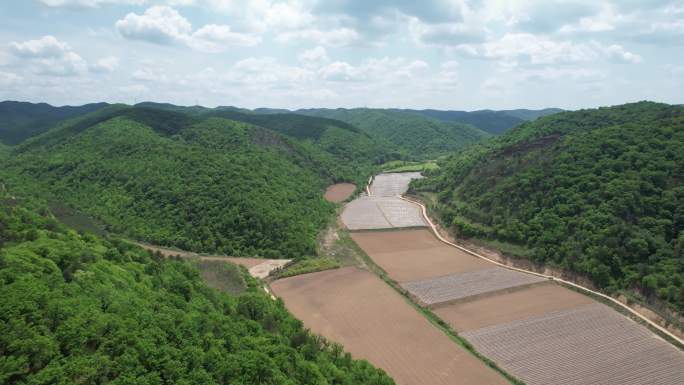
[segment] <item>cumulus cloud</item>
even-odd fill
[[[500,38],[477,45],[462,45],[458,47],[461,52],[474,57],[490,59],[517,60],[525,60],[532,64],[574,63],[590,61],[606,57],[622,61],[636,63],[642,60],[640,56],[625,50],[622,46],[616,45],[605,46],[595,41],[588,43],[575,43],[569,40],[558,41],[544,36],[526,33],[508,33]]]
[[[185,40],[192,30],[192,24],[173,8],[164,6],[155,6],[147,9],[141,16],[135,13],[128,13],[123,19],[119,20],[115,23],[115,27],[123,37],[130,39],[147,41],[159,44],[169,44]]]
[[[303,52],[299,55],[299,61],[302,62],[305,67],[318,67],[330,61],[325,48],[321,46],[318,46],[314,48],[307,50]]]
[[[134,13],[130,13],[115,23],[115,27],[124,38],[149,42],[162,45],[175,44],[183,44],[200,51],[213,53],[221,52],[230,46],[253,46],[261,43],[261,38],[250,34],[235,32],[227,25],[206,25],[193,32],[192,24],[175,9],[167,6],[154,6],[149,8],[141,15]]]
[[[110,56],[111,57],[100,58],[95,64],[90,67],[91,71],[96,72],[111,72],[117,69],[120,61],[118,57]]]
[[[327,30],[315,29],[308,29],[285,32],[278,35],[277,40],[283,42],[289,42],[299,40],[303,40],[310,41],[316,44],[336,47],[348,45],[360,39],[360,35],[355,30],[348,28],[338,28],[336,29]]]
[[[114,5],[118,4],[127,5],[141,5],[147,2],[146,0],[40,0],[41,3],[47,6],[52,7],[80,7],[95,8],[104,5]]]
[[[81,74],[88,70],[87,62],[79,55],[67,44],[50,35],[38,39],[21,42],[11,42],[9,45],[10,50],[19,60],[26,60],[27,63],[35,73],[62,76],[67,76]]]
[[[29,58],[35,58],[58,57],[63,55],[67,52],[71,51],[71,47],[67,44],[50,35],[47,35],[39,39],[22,42],[11,42],[9,46],[12,52],[17,56]]]

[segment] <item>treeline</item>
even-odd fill
[[[437,192],[443,220],[463,236],[493,239],[522,246],[530,251],[525,254],[537,262],[547,263],[588,276],[600,287],[609,292],[624,290],[667,303],[680,312],[684,311],[684,107],[643,102],[614,107],[561,113],[521,125],[502,137],[464,151],[443,162],[437,176],[415,183],[413,188]]]
[[[12,149],[12,155],[6,159],[0,172],[0,181],[22,196],[36,196],[70,206],[103,222],[109,231],[148,242],[202,252],[222,253],[230,255],[284,258],[315,254],[315,238],[333,213],[335,207],[321,198],[325,186],[338,180],[360,179],[364,169],[371,168],[368,158],[351,164],[311,142],[301,142],[268,129],[225,119],[189,116],[174,112],[114,106],[103,111],[67,122]]]

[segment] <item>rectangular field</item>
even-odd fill
[[[509,293],[502,293],[471,301],[453,304],[437,308],[433,311],[442,319],[447,322],[458,332],[473,330],[497,324],[504,323],[540,315],[553,311],[570,309],[593,302],[590,298],[555,284],[542,285],[530,287]]]
[[[394,378],[398,385],[507,384],[506,380],[462,348],[435,327],[413,308],[398,294],[372,273],[353,267],[292,277],[276,281],[271,284],[274,293],[283,299],[288,309],[311,330],[341,344],[356,358],[362,358],[383,369]]]
[[[394,173],[380,174],[375,177],[370,187],[371,195],[381,197],[392,197],[403,194],[408,190],[409,184],[412,179],[417,179],[422,177],[420,172],[404,172],[402,173]]]
[[[426,225],[419,207],[403,200],[396,198],[366,196],[362,196],[349,203],[345,206],[341,215],[341,220],[348,229],[353,230],[386,229],[390,228],[413,227],[421,227]]]
[[[390,277],[398,282],[413,281],[456,273],[490,268],[492,264],[488,263],[441,242],[427,229],[415,229],[415,230],[359,232],[352,233],[351,237]]]
[[[521,273],[498,267],[490,268],[415,281],[402,283],[401,286],[408,291],[426,306],[434,306],[479,295],[540,283],[547,282],[547,279],[528,274]]]
[[[639,384],[660,385],[684,384],[684,354],[673,346],[654,335],[650,331],[602,304],[594,303],[569,309],[553,311],[534,317],[498,324],[460,334],[468,340],[482,353],[496,362],[507,371],[530,385],[544,384],[567,385],[635,385]]]

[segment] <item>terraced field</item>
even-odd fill
[[[502,323],[460,334],[468,340],[482,353],[494,360],[506,370],[529,384],[588,385],[593,384],[612,385],[663,384],[684,384],[684,354],[649,331],[604,305],[595,303],[569,309],[554,311],[525,319]]]
[[[363,358],[388,372],[399,385],[508,384],[504,378],[452,341],[405,301],[402,297],[371,272],[354,267],[338,269],[302,275],[278,280],[271,284],[272,291],[283,300],[290,311],[313,331],[341,344],[356,358]]]

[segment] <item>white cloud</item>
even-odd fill
[[[117,69],[120,61],[118,57],[111,56],[109,57],[101,58],[93,65],[89,68],[94,72],[111,72]]]
[[[461,52],[471,56],[489,59],[499,59],[511,62],[520,59],[527,60],[531,64],[576,63],[594,60],[604,57],[635,63],[642,61],[640,56],[625,50],[622,46],[617,45],[605,46],[595,41],[587,43],[575,43],[568,40],[558,41],[544,36],[527,33],[508,33],[498,39],[493,40],[477,45],[462,45],[458,47]]]
[[[60,42],[55,36],[47,35],[39,39],[30,40],[23,42],[11,42],[9,45],[11,51],[17,56],[29,58],[59,57],[72,50],[67,43]]]
[[[321,46],[318,46],[314,48],[303,52],[299,55],[299,59],[305,67],[318,67],[330,61],[325,48]]]
[[[127,14],[124,18],[116,22],[115,26],[121,35],[129,39],[142,40],[162,44],[170,44],[179,41],[185,40],[192,30],[192,24],[173,8],[164,6],[154,6],[146,10],[143,15],[132,13]]]
[[[608,55],[609,58],[619,61],[624,62],[634,63],[638,63],[642,61],[642,57],[639,55],[625,50],[622,46],[616,44],[605,47],[601,47],[604,53]]]
[[[176,10],[166,6],[154,6],[149,8],[141,15],[130,13],[115,23],[116,28],[122,36],[129,39],[145,41],[158,44],[184,44],[199,51],[211,53],[221,52],[230,46],[253,46],[261,43],[261,38],[250,34],[235,32],[227,25],[218,25],[212,24],[206,25],[193,32],[192,24]]]
[[[360,39],[360,36],[356,30],[347,27],[328,30],[314,29],[307,29],[295,31],[284,32],[278,35],[277,40],[283,42],[289,42],[299,40],[305,40],[314,42],[316,44],[324,46],[346,46]]]
[[[39,39],[30,40],[23,42],[11,42],[9,45],[10,51],[20,60],[24,60],[31,70],[37,74],[61,76],[68,76],[85,73],[88,69],[87,62],[79,55],[67,44],[50,35],[47,35]]]
[[[80,7],[95,8],[104,5],[114,5],[118,4],[129,5],[141,5],[147,2],[145,0],[40,0],[40,2],[47,6],[52,7]]]
[[[225,25],[217,25],[211,24],[203,27],[193,33],[187,41],[188,45],[200,51],[207,52],[222,52],[228,46],[253,46],[258,45],[261,41],[260,37],[248,34],[233,32],[229,26]]]

